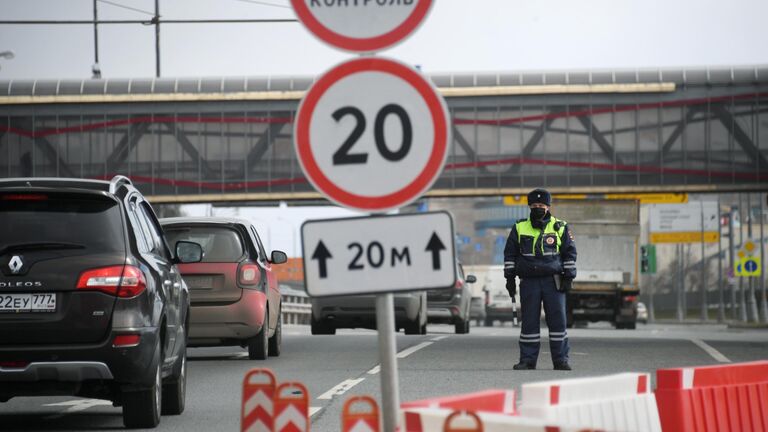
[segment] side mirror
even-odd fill
[[[476,276],[470,274],[466,276],[465,281],[468,283],[473,283],[477,282],[477,280]]]
[[[186,241],[179,241],[176,243],[175,250],[178,263],[193,263],[200,262],[203,257],[203,251],[201,246],[197,243]]]
[[[270,261],[274,264],[281,264],[287,262],[287,256],[285,252],[277,250],[273,250],[271,254],[271,259]]]

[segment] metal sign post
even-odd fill
[[[396,345],[394,329],[395,325],[393,293],[377,294],[376,301],[376,314],[378,337],[381,381],[383,430],[388,432],[396,430],[397,420],[397,413],[400,405],[398,385],[399,381],[396,354]]]
[[[395,215],[378,215],[363,217],[307,221],[302,226],[302,251],[304,258],[304,280],[307,293],[313,297],[335,296],[357,294],[376,294],[376,316],[381,376],[383,430],[393,432],[396,426],[399,401],[398,376],[396,354],[394,303],[393,293],[455,287],[456,279],[455,251],[453,221],[450,214],[444,211]]]
[[[322,75],[307,92],[300,104],[295,122],[294,143],[302,171],[313,186],[330,200],[340,205],[365,212],[380,213],[399,208],[415,200],[431,187],[444,167],[452,132],[449,113],[445,102],[432,83],[409,65],[375,56],[366,56],[341,63]],[[399,405],[393,292],[453,287],[456,274],[453,222],[449,213],[393,216],[374,215],[368,218],[307,222],[302,227],[305,285],[310,296],[357,294],[376,294],[376,315],[380,361],[384,432],[395,432]],[[337,48],[359,53],[373,53],[402,41],[420,25],[431,8],[433,0],[357,2],[350,8],[347,3],[291,0],[294,11],[305,27],[321,40]]]

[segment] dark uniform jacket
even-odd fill
[[[550,276],[559,274],[568,280],[576,277],[576,263],[577,253],[573,236],[566,222],[556,219],[548,213],[546,218],[542,222],[543,228],[538,228],[528,219],[523,219],[513,226],[506,243],[504,254],[505,266],[504,270],[505,278],[509,279],[517,276],[521,278]]]

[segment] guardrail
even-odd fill
[[[306,293],[289,287],[281,286],[282,298],[282,324],[306,325],[310,325],[311,313],[311,303],[309,298]]]

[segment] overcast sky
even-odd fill
[[[768,64],[768,27],[764,21],[768,14],[768,1],[762,0],[455,0],[436,0],[428,19],[410,39],[382,53],[421,67],[426,72],[485,72],[527,70],[609,69]],[[169,24],[161,27],[162,76],[170,77],[266,75],[315,75],[352,55],[323,45],[297,22],[273,24]],[[93,61],[93,27],[88,25],[54,26],[0,25],[0,51],[14,50],[14,60],[0,59],[0,80],[31,78],[89,78]],[[102,76],[109,78],[153,77],[154,73],[154,27],[138,25],[102,25],[99,31]],[[165,19],[202,18],[295,18],[287,0],[160,0],[160,14]],[[92,0],[0,0],[1,20],[92,19]],[[98,4],[100,19],[149,19],[150,14],[121,8],[101,0]],[[150,13],[154,8],[154,0],[108,0]]]

